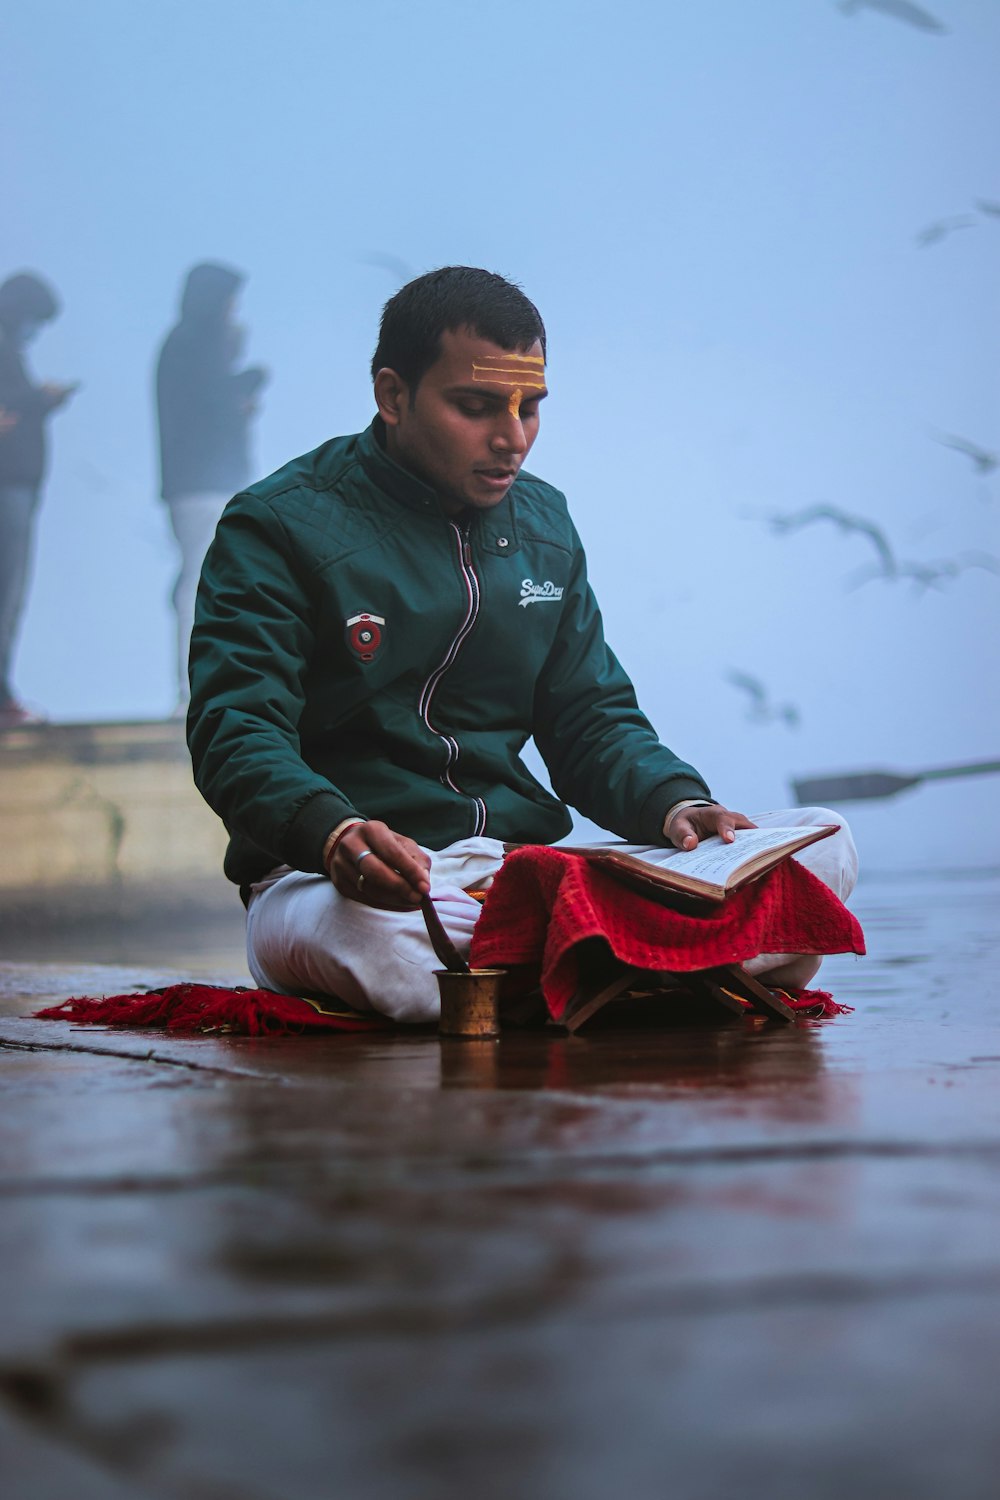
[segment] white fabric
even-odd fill
[[[336,995],[358,1009],[379,1011],[399,1021],[420,1022],[436,1020],[440,1007],[434,970],[442,966],[433,951],[421,912],[380,911],[341,895],[326,877],[292,871],[253,885],[247,916],[247,950],[249,970],[258,986],[286,993],[307,992]],[[481,905],[463,889],[489,880],[503,862],[504,844],[482,836],[458,842],[441,851],[430,851],[432,900],[446,930],[460,952],[467,956]]]
[[[252,887],[247,920],[248,967],[257,985],[291,995],[300,991],[335,995],[361,1010],[374,1010],[405,1022],[428,1022],[438,1018],[439,1000],[434,970],[441,966],[431,946],[420,910],[399,913],[376,910],[340,895],[325,876],[280,871]],[[490,838],[470,838],[438,851],[430,851],[432,900],[449,936],[463,955],[468,954],[480,905],[464,888],[485,886],[503,863],[503,844]],[[857,853],[848,827],[841,816],[825,808],[800,808],[750,815],[759,826],[792,827],[837,823],[838,833],[801,851],[796,857],[845,901],[857,878]],[[785,961],[789,955],[762,955],[745,966],[761,974]]]
[[[172,595],[176,618],[176,661],[179,704],[186,704],[189,696],[188,671],[188,658],[197,590],[204,558],[213,539],[218,521],[231,495],[225,492],[199,492],[179,496],[167,501],[171,524],[181,555],[181,564]]]

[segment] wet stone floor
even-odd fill
[[[1000,1490],[1000,872],[869,878],[855,900],[872,956],[830,961],[823,978],[855,1011],[830,1023],[505,1035],[497,1044],[439,1040],[434,1034],[249,1040],[98,1031],[30,1019],[31,1009],[74,993],[117,992],[169,977],[158,954],[102,966],[50,950],[44,962],[0,964],[0,1297],[0,1485],[7,1500],[328,1500],[608,1500],[671,1500],[993,1499]],[[184,933],[171,939],[174,973],[244,978],[235,945],[184,966]]]

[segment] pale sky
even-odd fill
[[[189,265],[213,258],[244,268],[248,356],[272,369],[254,441],[259,473],[371,419],[368,366],[381,306],[399,280],[368,257],[393,255],[417,272],[450,262],[483,265],[516,279],[541,308],[549,333],[551,394],[529,468],[566,491],[587,549],[608,632],[663,740],[701,769],[720,798],[747,811],[786,804],[790,776],[879,766],[903,770],[1000,756],[1000,574],[972,566],[928,589],[908,581],[853,583],[874,554],[870,540],[821,522],[781,537],[767,518],[828,504],[876,523],[908,564],[1000,557],[1000,470],[983,480],[946,434],[1000,451],[998,391],[1000,208],[1000,6],[993,0],[926,0],[947,32],[923,31],[875,8],[845,15],[832,0],[505,0],[350,0],[42,0],[7,17],[0,67],[6,214],[0,275],[33,268],[59,288],[65,311],[32,348],[37,376],[83,380],[73,406],[56,417],[33,589],[16,670],[21,695],[60,719],[159,718],[172,708],[170,588],[176,563],[157,480],[150,373]],[[870,865],[996,863],[1000,777],[926,787],[888,803],[848,808]],[[751,673],[801,721],[753,723],[728,671]],[[924,247],[919,234],[956,223]]]

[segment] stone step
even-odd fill
[[[27,725],[0,734],[0,892],[56,891],[84,883],[92,894],[156,886],[217,885],[225,891],[222,863],[226,842],[225,829],[195,789],[181,721],[145,721]]]

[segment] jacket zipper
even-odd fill
[[[447,671],[454,663],[461,647],[475,625],[480,609],[480,584],[472,563],[472,556],[468,525],[461,529],[453,522],[449,522],[458,546],[458,557],[467,595],[467,605],[464,617],[449,645],[441,662],[424,684],[419,701],[418,712],[427,729],[441,741],[445,748],[447,757],[444,769],[439,778],[444,785],[472,803],[475,813],[474,837],[485,832],[487,814],[485,802],[477,797],[473,797],[457,784],[452,775],[460,756],[460,746],[455,738],[436,729],[430,718],[431,703],[438,686]]]

